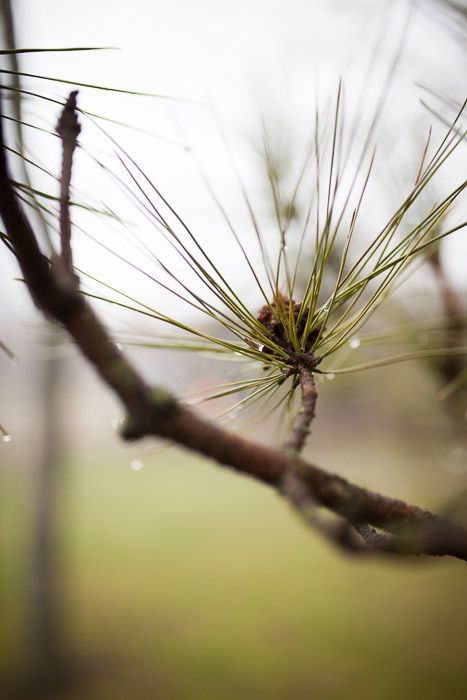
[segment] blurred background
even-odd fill
[[[5,247],[0,256],[0,339],[10,351],[0,353],[0,544],[0,680],[7,697],[127,698],[131,695],[180,699],[287,698],[465,698],[467,693],[467,568],[454,560],[429,561],[357,560],[333,549],[305,526],[281,499],[267,488],[178,449],[151,441],[125,446],[118,438],[120,407],[64,338],[35,312],[20,281],[14,260]],[[230,250],[223,221],[203,183],[202,170],[238,229],[252,237],[238,185],[241,177],[267,237],[275,224],[261,141],[264,124],[285,184],[309,141],[317,104],[326,111],[343,79],[347,114],[360,113],[356,139],[364,139],[381,96],[385,99],[375,135],[380,158],[373,173],[370,216],[383,221],[414,178],[430,125],[438,141],[465,98],[467,11],[463,2],[341,0],[220,2],[201,0],[66,3],[55,0],[1,2],[4,48],[119,47],[100,52],[19,54],[22,72],[157,94],[158,98],[107,93],[81,86],[79,104],[90,113],[112,119],[83,118],[83,147],[74,164],[74,192],[97,208],[105,205],[145,232],[144,225],[101,166],[117,169],[113,138],[149,173],[217,261],[229,270],[250,307],[260,307],[239,255]],[[465,380],[466,367],[423,360],[340,377],[320,385],[318,412],[307,454],[314,462],[368,487],[467,520],[467,469]],[[452,326],[453,311],[445,297],[455,298],[456,319],[466,312],[466,241],[462,230],[448,239],[387,306],[378,328],[410,322],[412,331],[430,317],[446,318],[446,329],[465,345],[465,326]],[[127,264],[137,256],[134,238],[115,238],[113,222],[80,209],[74,241],[77,266],[187,322],[201,324],[186,307]],[[131,335],[154,340],[161,327],[101,302],[98,308],[147,377],[182,395],[233,378],[237,369],[206,357],[125,345]],[[29,159],[58,174],[61,150],[52,135],[27,126],[22,134]],[[42,129],[53,129],[60,106],[28,94],[22,100],[22,120]],[[254,413],[231,421],[232,427],[273,445],[278,443],[276,422]],[[438,198],[465,178],[466,152],[463,144],[436,183]],[[73,86],[23,76],[22,87],[55,100],[63,98]],[[32,165],[31,187],[53,191],[49,176]],[[229,404],[200,407],[213,415]],[[456,212],[456,221],[465,219],[465,199]],[[370,236],[375,222],[371,218],[361,236]],[[3,54],[2,69],[16,69]],[[14,117],[14,99],[4,107]],[[12,121],[11,140],[20,141]]]

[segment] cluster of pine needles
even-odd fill
[[[464,117],[466,104],[460,105],[438,144],[431,144],[431,131],[417,163],[413,180],[398,207],[376,231],[361,216],[376,157],[373,137],[379,113],[375,115],[363,143],[358,143],[356,125],[344,126],[344,87],[339,83],[331,108],[325,115],[316,108],[311,139],[288,197],[284,198],[281,176],[266,131],[264,135],[264,161],[274,212],[274,233],[265,235],[245,185],[240,181],[240,189],[250,228],[239,233],[217,195],[208,189],[225,222],[224,235],[232,238],[242,260],[243,272],[227,273],[225,259],[218,263],[150,176],[108,132],[102,116],[80,109],[84,127],[97,127],[111,148],[115,166],[109,167],[81,140],[78,147],[110,178],[141,216],[150,235],[148,242],[108,205],[73,198],[72,205],[98,217],[94,231],[105,218],[130,240],[145,260],[143,264],[127,261],[132,268],[203,317],[207,323],[192,325],[163,311],[112,282],[79,269],[77,273],[103,291],[91,288],[88,296],[137,313],[170,327],[172,333],[162,333],[158,324],[153,337],[127,336],[128,344],[200,353],[235,362],[244,361],[250,373],[200,395],[195,401],[234,396],[229,413],[267,399],[270,410],[292,405],[299,383],[297,377],[300,364],[324,378],[413,359],[467,354],[467,347],[446,343],[443,318],[411,322],[394,328],[378,328],[365,334],[365,326],[385,301],[445,238],[467,226],[465,219],[451,223],[453,209],[467,186],[467,179],[420,212],[430,184],[465,139]],[[49,254],[52,258],[58,234],[58,177],[28,152],[23,134],[27,130],[54,131],[27,120],[18,107],[6,116],[18,128],[16,148],[9,148],[21,164],[23,176],[15,182],[18,196],[42,223]],[[27,99],[52,101],[59,110],[64,101],[22,87],[22,80],[52,81],[90,89],[125,91],[3,69],[4,79],[15,77],[7,88],[17,106]],[[424,347],[410,347],[395,355],[372,357],[357,364],[348,364],[349,351],[382,343],[394,343],[424,333]],[[74,221],[74,232],[84,234],[121,261],[127,258],[114,244],[109,244]],[[50,179],[50,189],[33,188],[28,174],[32,168]],[[246,302],[242,289],[249,278],[256,290],[256,306]],[[171,251],[172,264],[159,253],[162,241]]]

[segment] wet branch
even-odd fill
[[[29,291],[37,307],[48,317],[61,324],[75,341],[81,353],[93,366],[103,381],[121,401],[127,416],[122,431],[122,437],[127,440],[135,440],[150,435],[165,438],[272,486],[285,495],[292,505],[303,514],[313,506],[313,519],[318,504],[340,517],[338,523],[319,528],[334,542],[350,551],[367,554],[379,553],[429,555],[449,555],[467,561],[467,531],[429,512],[404,502],[369,491],[303,460],[294,452],[271,448],[249,440],[212,423],[192,411],[163,389],[150,387],[111,339],[105,327],[76,286],[69,284],[41,251],[34,231],[20,204],[10,180],[2,124],[0,120],[0,214]],[[303,412],[293,437],[298,449],[303,444],[315,409],[316,393],[312,374],[302,370]],[[67,233],[62,239],[62,254],[70,240]],[[386,535],[380,536],[368,526],[385,531]],[[360,528],[360,535],[355,534],[354,525]]]

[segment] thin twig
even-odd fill
[[[70,199],[70,190],[72,171],[73,155],[77,145],[77,141],[81,128],[77,117],[76,102],[78,91],[72,91],[69,96],[58,121],[56,130],[62,142],[62,164],[60,182],[60,211],[59,218],[61,243],[60,264],[63,272],[67,273],[70,278],[74,279],[71,240]]]
[[[439,247],[429,259],[434,274],[439,287],[440,294],[444,308],[446,320],[446,347],[456,347],[462,344],[463,335],[465,330],[465,324],[462,316],[463,308],[458,295],[447,274],[441,259]],[[449,382],[453,382],[463,369],[464,363],[462,356],[449,356],[439,362],[439,368],[440,374]]]
[[[301,405],[299,413],[294,424],[292,434],[288,442],[286,443],[285,448],[299,454],[303,448],[310,431],[310,426],[316,412],[317,392],[313,372],[307,367],[300,363],[297,370],[301,389]]]
[[[467,394],[467,365],[463,356],[448,353],[435,364],[438,375],[445,385],[440,395],[449,398],[444,404],[451,419],[451,426],[456,437],[464,441],[467,439],[464,419]],[[437,282],[442,303],[444,308],[445,324],[445,346],[449,351],[463,344],[466,329],[460,296],[451,281],[441,258],[440,246],[439,245],[429,259],[430,264]]]

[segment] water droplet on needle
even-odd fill
[[[12,441],[12,436],[0,423],[0,432],[1,438],[3,442],[8,443]]]

